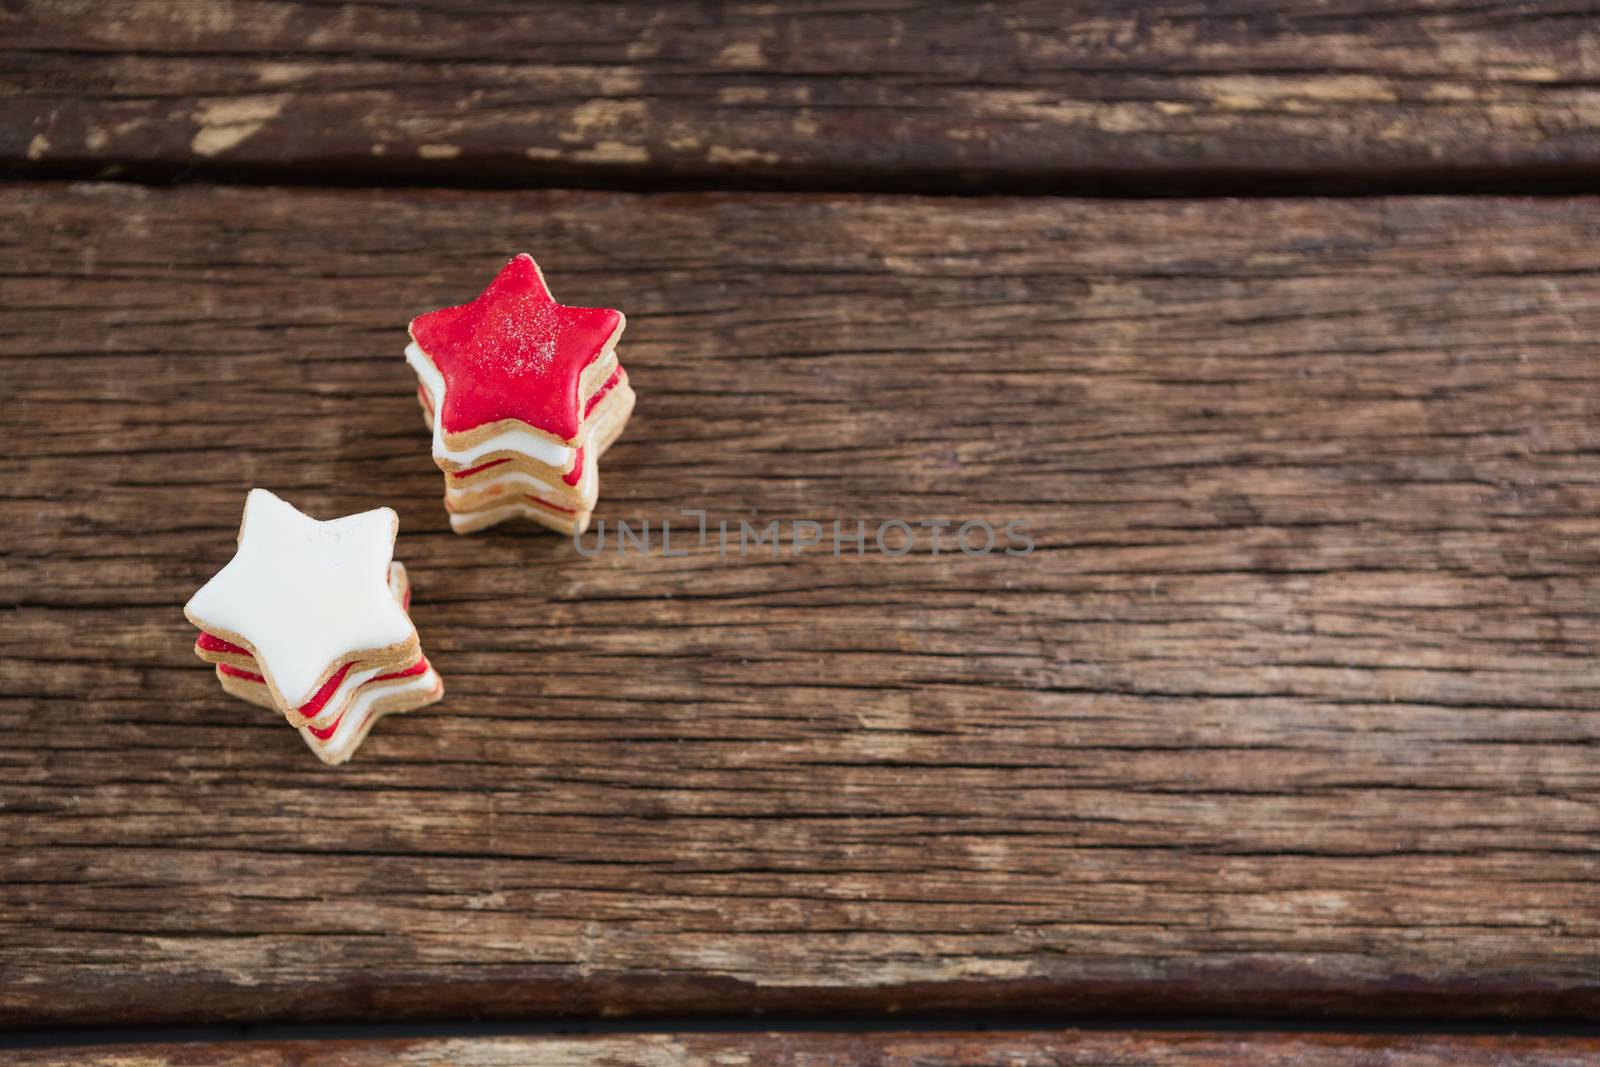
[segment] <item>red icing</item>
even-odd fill
[[[249,650],[221,639],[210,634],[202,631],[196,642],[197,649],[214,654],[231,654],[247,656],[253,655]]]
[[[421,675],[429,668],[425,658],[420,658],[417,662],[403,670],[378,676],[368,682],[377,682]]]
[[[510,458],[501,458],[484,463],[462,471],[450,473],[452,477],[460,479],[504,463],[510,462]]]
[[[576,514],[575,509],[571,509],[558,506],[531,495],[526,495],[526,499],[539,506],[547,509],[565,514]]]
[[[583,472],[584,454],[584,449],[580,448],[576,450],[573,468],[568,474],[564,475],[562,480],[569,485],[576,486],[581,478]]]
[[[319,728],[312,726],[307,726],[306,729],[314,736],[322,741],[326,741],[337,729],[344,716],[342,711],[338,718],[335,719],[332,724],[325,728]]]
[[[583,418],[579,384],[582,370],[597,358],[624,324],[623,314],[613,309],[567,307],[554,301],[533,259],[524,253],[510,260],[478,298],[467,304],[426,313],[411,321],[410,334],[443,376],[446,392],[438,411],[445,433],[458,433],[505,419],[517,419],[568,442],[576,438]]]
[[[623,369],[619,363],[608,378],[590,399],[584,409],[584,418],[587,419],[597,405],[616,385],[622,378],[624,374]]]
[[[375,682],[384,681],[421,675],[429,668],[425,658],[420,658],[417,662],[404,670],[378,676],[363,684],[362,688]],[[307,726],[306,729],[314,736],[322,741],[328,740],[338,728],[346,712],[342,712],[332,723],[325,727]]]
[[[311,699],[298,709],[299,714],[307,718],[313,718],[320,713],[334,694],[354,664],[346,663],[330,677]]]
[[[358,689],[377,682],[420,676],[427,671],[429,666],[424,656],[406,669],[377,676],[363,683]],[[332,736],[337,729],[346,712],[341,712],[339,716],[325,727],[307,726],[307,730],[320,740],[325,741]],[[219,670],[230,676],[260,684],[265,684],[264,676],[224,665],[219,665]]]
[[[323,710],[353,666],[353,663],[347,663],[332,675],[307,703],[300,706],[298,713],[307,718],[313,718]],[[265,684],[265,679],[261,674],[233,667],[226,664],[219,664],[219,669],[228,676]],[[228,648],[243,652],[245,651],[229,644]],[[211,639],[219,644],[226,645],[217,638]]]

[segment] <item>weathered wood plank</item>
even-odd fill
[[[1076,1031],[849,1034],[837,1033],[700,1034],[696,1033],[569,1037],[516,1037],[355,1041],[264,1041],[151,1045],[0,1052],[0,1064],[28,1067],[293,1067],[303,1064],[336,1062],[349,1067],[527,1067],[592,1067],[645,1064],[651,1067],[724,1067],[747,1064],[769,1067],[1169,1067],[1236,1067],[1241,1064],[1292,1063],[1299,1067],[1350,1067],[1380,1063],[1385,1067],[1586,1067],[1600,1057],[1600,1039],[1562,1037]]]
[[[1060,191],[1196,185],[1225,189],[1239,177],[1345,188],[1448,179],[1592,178],[1600,165],[1600,28],[1586,0],[1440,0],[1331,6],[1323,1],[1127,4],[1119,0],[942,5],[824,0],[803,4],[381,4],[303,0],[241,0],[222,7],[141,0],[24,0],[0,7],[0,162],[39,175],[111,167],[146,175],[213,173],[355,181],[382,177],[434,182],[761,181],[944,187],[962,183]]]
[[[0,244],[9,253],[0,326],[11,444],[0,470],[0,1016],[15,1022],[675,1011],[1128,1010],[1581,1017],[1600,1008],[1600,769],[1600,568],[1600,201],[1082,202],[784,196],[350,192],[13,186],[0,197]],[[624,353],[642,402],[607,463],[598,518],[660,521],[693,506],[730,519],[1024,519],[1039,547],[1026,558],[932,555],[925,534],[909,557],[756,556],[580,557],[566,540],[529,531],[462,539],[448,533],[401,349],[409,315],[470,293],[516,248],[536,251],[562,297],[628,311]],[[328,771],[272,716],[225,699],[191,653],[180,604],[229,554],[245,489],[259,483],[319,515],[395,505],[422,639],[450,687],[446,702],[381,727],[348,769]]]

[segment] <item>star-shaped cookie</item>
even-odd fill
[[[280,707],[298,707],[311,698],[325,680],[344,663],[359,659],[366,667],[415,658],[419,654],[414,626],[391,590],[389,575],[398,520],[389,507],[326,521],[314,520],[266,490],[252,489],[247,499],[235,556],[186,604],[185,615],[199,629],[250,651]]]
[[[512,419],[569,446],[578,444],[584,416],[581,382],[583,371],[613,348],[625,325],[625,316],[615,309],[571,307],[555,302],[535,261],[523,253],[510,260],[479,297],[469,303],[423,314],[410,323],[410,336],[443,378],[444,394],[438,412],[444,434],[459,434]]]

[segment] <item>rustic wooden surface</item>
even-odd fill
[[[1395,181],[1593,179],[1600,163],[1600,29],[1588,0],[1331,4],[1318,0],[1131,5],[1115,0],[974,5],[830,0],[802,5],[385,3],[242,0],[224,5],[132,0],[16,0],[0,6],[0,166],[33,174],[87,173],[104,166],[137,175],[247,174],[313,182],[403,178],[432,182],[769,181],[994,189],[997,181],[1043,190],[1208,185],[1225,193],[1271,180],[1393,190]]]
[[[1600,483],[1600,201],[1444,199],[1165,202],[569,193],[333,192],[13,184],[0,195],[8,449],[0,468],[0,1017],[12,1024],[707,1011],[1187,1011],[1580,1018],[1600,1008],[1597,893]],[[508,252],[535,251],[561,298],[627,309],[623,354],[641,398],[632,426],[605,460],[598,518],[660,521],[694,505],[733,519],[1023,518],[1039,545],[1026,559],[845,556],[580,558],[566,539],[521,528],[465,539],[449,534],[401,346],[411,314],[474,293]],[[450,689],[441,705],[383,723],[347,769],[323,768],[281,720],[220,695],[179,607],[230,554],[245,490],[265,485],[321,517],[393,504],[422,640]]]
[[[1050,1032],[842,1034],[818,1033],[723,1034],[698,1033],[573,1037],[517,1037],[372,1041],[279,1041],[153,1045],[0,1052],[0,1064],[24,1067],[274,1067],[335,1063],[356,1067],[612,1067],[643,1064],[652,1067],[1100,1067],[1236,1067],[1241,1064],[1290,1063],[1303,1067],[1585,1067],[1600,1058],[1600,1040],[1592,1038],[1478,1036],[1056,1031]]]

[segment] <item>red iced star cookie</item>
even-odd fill
[[[457,434],[503,420],[517,420],[569,444],[577,439],[584,412],[579,380],[583,370],[613,345],[625,326],[624,314],[614,309],[569,307],[554,301],[533,258],[523,253],[510,260],[479,297],[469,303],[423,314],[410,323],[411,337],[443,376],[446,389],[440,413],[445,434]]]

